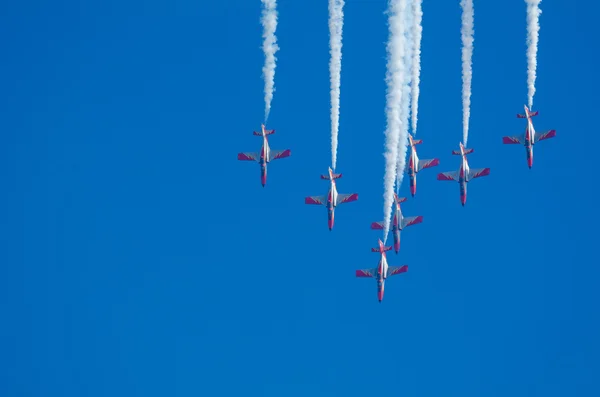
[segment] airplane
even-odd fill
[[[335,174],[330,166],[328,175],[321,175],[321,179],[327,180],[331,180],[331,187],[327,196],[311,196],[305,198],[305,204],[324,205],[327,207],[328,213],[328,226],[330,231],[332,230],[334,223],[334,212],[336,207],[340,204],[351,202],[358,199],[358,194],[355,193],[351,194],[338,194],[336,186],[335,179],[341,178],[343,174]]]
[[[411,149],[408,165],[405,172],[407,172],[410,178],[410,189],[412,197],[416,195],[417,178],[416,174],[423,169],[433,167],[439,165],[439,159],[435,158],[435,159],[420,160],[418,157],[415,145],[421,144],[423,140],[419,139],[413,139],[412,135],[408,134],[409,145]]]
[[[261,183],[263,187],[265,186],[267,177],[267,164],[274,160],[289,157],[291,153],[290,149],[276,151],[272,151],[269,146],[267,136],[275,133],[275,130],[266,130],[264,124],[261,124],[262,132],[253,131],[253,135],[263,137],[263,144],[260,152],[247,152],[238,154],[238,160],[247,161],[256,161],[260,164],[261,170]]]
[[[385,281],[387,277],[407,272],[408,270],[408,265],[398,266],[389,266],[386,257],[386,251],[392,250],[392,246],[384,246],[383,242],[379,238],[379,248],[372,248],[371,251],[380,253],[381,257],[378,265],[376,268],[356,270],[356,277],[372,277],[377,279],[378,299],[381,304],[384,294],[384,289]]]
[[[556,136],[556,130],[551,130],[540,133],[535,131],[531,118],[538,115],[538,111],[531,112],[525,104],[524,106],[525,114],[517,114],[517,118],[527,118],[527,126],[524,134],[517,136],[507,136],[503,137],[503,144],[518,144],[523,143],[526,149],[528,166],[531,170],[533,162],[533,145],[540,141],[551,138]]]
[[[392,222],[392,230],[394,241],[394,249],[397,255],[400,248],[400,232],[406,227],[416,224],[423,222],[423,216],[408,217],[404,217],[401,210],[400,203],[404,202],[407,200],[405,197],[399,198],[395,192],[394,197],[396,206]],[[371,225],[371,229],[378,230],[384,229],[384,222],[373,222]]]
[[[462,156],[461,164],[458,171],[445,172],[438,174],[437,179],[445,181],[458,181],[460,188],[460,195],[462,206],[464,207],[467,197],[467,183],[476,178],[489,175],[491,169],[489,168],[470,169],[466,156],[474,151],[471,149],[465,149],[461,141],[460,144],[460,150],[453,150],[451,154]]]

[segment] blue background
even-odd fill
[[[368,226],[382,218],[385,83],[386,1],[346,0],[345,12],[338,163],[340,193],[359,193],[359,201],[339,207],[333,232],[328,231],[325,207],[304,206],[304,196],[326,194],[328,185],[318,177],[330,164],[330,138],[327,1],[280,1],[275,92],[268,127],[278,131],[270,139],[272,150],[291,148],[292,157],[271,163],[266,188],[261,188],[258,164],[236,161],[238,151],[258,151],[262,142],[251,134],[263,120],[261,1],[106,1],[4,2],[0,7],[0,182],[0,305],[0,395],[5,396],[365,396],[598,396],[600,365],[597,236],[598,213],[596,202],[598,127],[596,119],[598,83],[596,44],[598,4],[580,1],[542,3],[535,127],[540,131],[556,128],[558,137],[536,145],[534,167],[528,170],[523,146],[502,145],[501,136],[523,133],[526,122],[514,118],[526,101],[525,6],[523,0],[476,1],[472,105],[469,145],[476,152],[468,157],[472,168],[491,167],[491,176],[471,182],[466,208],[460,206],[458,185],[436,181],[437,172],[456,170],[460,159],[450,154],[462,138],[460,10],[459,1],[424,1],[421,89],[418,136],[420,158],[440,157],[440,166],[420,172],[417,196],[402,206],[406,216],[424,215],[424,222],[403,232],[401,254],[390,253],[390,265],[409,264],[409,273],[389,279],[383,303],[377,303],[375,279],[355,279],[355,269],[374,267],[379,257],[369,251],[381,235]],[[400,191],[408,195],[407,178]]]

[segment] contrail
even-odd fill
[[[527,81],[528,87],[528,104],[530,109],[532,108],[534,95],[536,90],[535,87],[537,59],[539,32],[540,28],[539,21],[539,17],[541,13],[539,6],[541,0],[524,0],[527,4],[527,53],[528,75]]]
[[[422,0],[412,0],[413,21],[412,25],[413,45],[412,73],[411,92],[411,98],[412,102],[411,107],[411,118],[413,135],[416,135],[417,130],[418,110],[418,103],[420,91],[419,87],[420,81],[420,63],[422,31],[422,18],[423,14],[422,9]]]
[[[331,102],[331,129],[332,159],[332,167],[335,171],[336,166],[337,156],[339,121],[340,95],[340,84],[342,48],[343,12],[344,0],[329,0],[329,19],[330,41],[330,62],[329,66],[330,70]]]
[[[405,14],[405,30],[404,67],[405,73],[402,88],[402,96],[400,109],[401,125],[398,146],[398,154],[396,167],[396,191],[398,192],[403,179],[406,162],[407,143],[409,124],[410,107],[412,96],[412,89],[411,85],[415,82],[412,81],[413,71],[414,33],[413,26],[414,20],[414,16],[410,7]]]
[[[404,66],[405,26],[405,19],[406,0],[389,0],[388,13],[389,36],[387,46],[387,64],[386,81],[387,85],[386,100],[386,110],[387,122],[385,134],[386,139],[385,148],[384,199],[384,244],[389,231],[392,206],[398,154],[398,146],[400,139],[401,128],[404,120],[401,119],[401,108],[405,70]]]
[[[463,84],[462,89],[463,113],[463,145],[467,146],[469,126],[471,95],[472,69],[472,61],[474,34],[474,19],[473,0],[461,0],[460,4],[463,10],[462,15],[462,25],[461,30],[462,46],[462,80]]]
[[[261,21],[263,28],[263,49],[265,56],[265,63],[262,70],[265,82],[264,90],[265,94],[265,124],[269,116],[274,89],[274,79],[276,63],[275,53],[279,50],[276,40],[275,32],[277,24],[276,0],[261,0],[263,5]]]

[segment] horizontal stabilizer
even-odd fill
[[[342,174],[340,173],[338,174],[332,174],[333,176],[333,180],[338,179],[342,177]],[[330,179],[329,175],[320,175],[321,179],[327,180],[331,180]]]
[[[376,252],[378,253],[380,252],[380,248],[378,247],[376,248],[372,248],[371,250],[372,252]],[[393,248],[390,246],[385,246],[383,250],[384,251],[389,251]]]
[[[394,197],[397,204],[399,204],[407,201],[407,198],[405,197],[398,197],[396,193],[394,193]]]
[[[473,152],[475,150],[471,149],[464,149],[464,154],[467,155]],[[452,153],[454,155],[461,155],[461,154],[460,150],[453,150]]]
[[[529,117],[533,117],[538,115],[539,112],[537,111],[533,112],[531,112],[529,113]],[[527,115],[525,114],[517,114],[517,118],[527,118]]]
[[[413,145],[417,145],[422,143],[423,141],[420,139],[413,139]]]
[[[275,133],[275,130],[266,130],[265,128],[265,135],[270,135]],[[257,136],[261,136],[263,135],[262,132],[253,131],[253,135]]]

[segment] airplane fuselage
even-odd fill
[[[416,179],[417,169],[419,161],[417,153],[415,147],[411,142],[411,154],[409,160],[408,174],[409,174],[410,187],[411,195],[414,197],[416,193],[417,180]]]
[[[402,219],[402,215],[400,205],[396,203],[396,210],[393,218],[392,229],[392,233],[394,241],[394,249],[397,254],[400,248],[400,233],[402,229],[401,227]]]
[[[462,160],[461,165],[459,171],[459,179],[458,181],[460,189],[460,198],[462,206],[466,205],[467,195],[467,182],[468,184],[467,176],[469,172],[469,167],[467,159],[465,154],[462,154]]]
[[[385,280],[387,276],[388,265],[385,252],[382,252],[381,255],[382,255],[378,266],[377,279],[377,287],[378,299],[380,303],[384,297],[384,292]]]
[[[326,205],[328,213],[328,226],[330,231],[332,230],[334,223],[334,213],[337,200],[337,195],[338,195],[334,179],[333,180],[333,175],[330,174],[331,182],[331,187],[328,196],[327,204]]]
[[[270,151],[270,149],[266,135],[263,136],[263,144],[261,150],[259,161],[260,166],[261,170],[261,183],[264,188],[267,178],[267,167]],[[264,134],[264,130],[263,133]]]
[[[527,125],[525,133],[525,139],[524,145],[526,149],[527,159],[528,164],[529,168],[532,168],[533,160],[533,150],[535,131],[530,117],[527,112]]]

